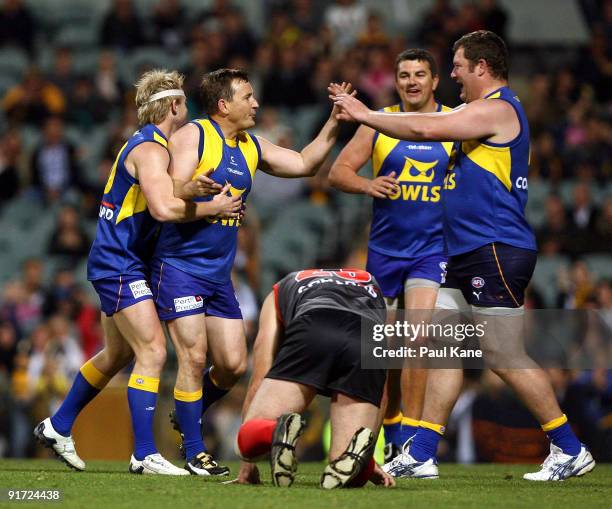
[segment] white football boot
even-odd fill
[[[76,454],[74,439],[70,436],[66,437],[58,433],[53,427],[50,418],[46,418],[36,426],[33,433],[37,440],[44,446],[53,450],[56,456],[70,467],[78,471],[85,471],[85,462]]]
[[[140,474],[177,475],[178,476],[191,475],[188,471],[182,468],[176,466],[167,460],[159,453],[147,455],[142,461],[136,460],[132,454],[129,467],[129,473]]]
[[[523,474],[523,479],[531,481],[562,481],[570,477],[577,476],[581,476],[593,470],[596,464],[591,454],[582,443],[579,454],[575,456],[571,456],[566,454],[558,447],[551,443],[550,448],[550,453],[541,466],[541,471]]]
[[[412,437],[404,445],[402,453],[386,464],[382,467],[383,471],[394,477],[399,478],[439,479],[438,467],[435,458],[430,458],[424,462],[418,461],[411,456],[409,452]]]

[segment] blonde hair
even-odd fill
[[[172,101],[178,99],[180,96],[172,96],[163,98],[149,103],[150,97],[155,93],[166,90],[181,89],[184,81],[184,76],[176,71],[169,72],[164,69],[154,69],[143,74],[139,81],[135,84],[136,90],[136,96],[135,100],[137,108],[138,121],[140,125],[150,124],[159,124],[165,119],[170,109]]]

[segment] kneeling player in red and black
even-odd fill
[[[277,486],[290,486],[294,480],[297,464],[295,450],[296,443],[305,426],[305,422],[300,415],[309,405],[317,393],[331,397],[331,415],[332,437],[329,455],[330,460],[321,477],[321,486],[326,489],[347,486],[362,486],[369,480],[377,484],[391,487],[395,483],[375,462],[372,456],[380,425],[379,410],[387,372],[383,369],[361,370],[361,324],[385,323],[385,303],[380,289],[372,276],[364,271],[322,269],[293,272],[277,283],[264,302],[260,318],[260,329],[254,345],[253,372],[243,410],[243,423],[238,435],[238,445],[243,460],[238,479],[240,483],[259,484],[259,473],[253,461],[270,451],[272,482]]]

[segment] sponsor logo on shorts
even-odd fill
[[[471,281],[471,284],[474,288],[479,289],[485,286],[485,282],[483,278],[479,277],[473,277]]]
[[[137,378],[136,381],[137,384],[140,385],[144,384],[144,379],[142,378]]]
[[[477,299],[480,300],[480,296],[482,292],[478,292],[474,291],[472,292],[474,296],[476,296]]]
[[[179,312],[191,310],[201,308],[204,306],[204,299],[200,296],[185,296],[187,297],[174,298],[174,304],[175,312]]]
[[[129,283],[130,289],[135,300],[144,296],[152,296],[151,290],[147,281],[143,280],[139,280]]]

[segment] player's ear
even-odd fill
[[[435,92],[439,84],[439,76],[437,75],[435,76],[433,76],[432,82],[433,82],[432,86],[432,90]]]
[[[225,99],[219,99],[217,105],[219,113],[226,115],[230,112],[229,111],[227,103]]]

